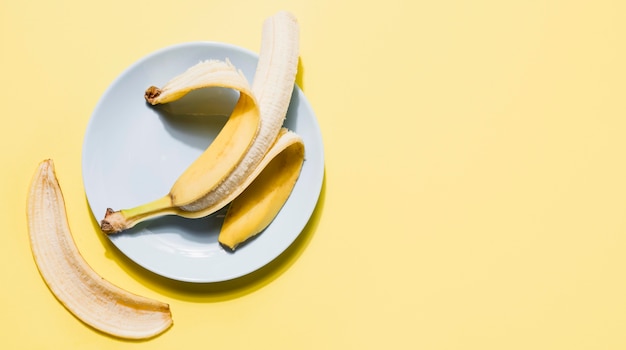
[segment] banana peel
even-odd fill
[[[242,243],[261,232],[270,225],[289,197],[300,174],[304,159],[304,144],[299,136],[293,132],[286,129],[282,129],[278,139],[264,160],[261,172],[255,175],[254,179],[238,197],[234,199],[228,208],[218,239],[222,246],[233,251]]]
[[[97,274],[84,259],[75,244],[68,222],[63,195],[57,179],[53,161],[49,159],[40,163],[32,179],[27,199],[27,213],[30,243],[33,257],[41,276],[53,294],[64,307],[81,321],[97,330],[116,337],[130,339],[146,339],[161,334],[171,327],[173,323],[169,305],[165,303],[134,294],[112,284]]]

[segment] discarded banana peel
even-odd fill
[[[139,207],[117,211],[109,209],[101,223],[102,230],[107,233],[118,233],[152,217],[172,214],[192,218],[207,216],[226,206],[239,196],[269,162],[269,158],[264,162],[265,157],[276,142],[288,109],[294,87],[299,55],[299,28],[295,17],[287,12],[280,12],[264,21],[259,59],[252,87],[252,97],[244,102],[239,102],[225,127],[231,123],[231,119],[240,117],[240,113],[260,110],[260,126],[254,130],[252,122],[234,126],[229,129],[222,129],[218,137],[207,149],[179,178],[166,196]],[[211,80],[214,85],[208,84],[206,76],[215,72],[202,63],[172,79],[162,89],[151,87],[146,92],[146,99],[153,104],[173,102],[192,90],[213,86],[221,86],[218,75]],[[268,215],[273,211],[251,211],[257,215]],[[276,200],[286,197],[278,206],[279,210],[287,197],[277,195]]]
[[[170,309],[168,304],[133,294],[110,283],[94,272],[81,255],[74,242],[67,219],[64,199],[55,172],[53,160],[46,160],[41,162],[31,182],[27,203],[27,210],[30,240],[33,257],[41,275],[51,291],[64,306],[68,310],[83,322],[98,330],[116,337],[132,339],[143,339],[155,336],[169,329],[173,325]]]
[[[304,159],[304,145],[301,138],[295,133],[282,129],[277,141],[263,160],[262,166],[258,167],[261,173],[255,174],[254,179],[238,197],[234,199],[227,211],[218,239],[221,245],[233,251],[240,244],[263,231],[273,220],[287,200],[299,176]]]

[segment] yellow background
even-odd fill
[[[626,4],[622,0],[461,1],[351,1],[329,0],[303,1],[132,1],[31,1],[0,0],[0,139],[2,174],[0,185],[1,328],[3,348],[48,349],[192,349],[626,349]],[[100,234],[86,202],[81,175],[81,149],[88,120],[101,95],[120,73],[139,58],[168,45],[197,40],[223,41],[257,51],[262,20],[281,9],[293,11],[301,25],[301,86],[315,110],[324,137],[326,173],[322,196],[310,224],[292,247],[269,266],[240,280],[214,285],[188,285],[155,277],[134,266]],[[56,301],[38,274],[30,252],[26,229],[25,196],[31,176],[40,160],[54,158],[77,245],[90,265],[105,278],[131,291],[168,302],[172,309],[175,325],[161,336],[146,342],[129,342],[105,336],[81,324]]]

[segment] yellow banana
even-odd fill
[[[117,211],[107,210],[105,218],[101,223],[102,230],[107,233],[116,233],[132,227],[138,223],[156,216],[172,214],[193,218],[205,216],[219,209],[206,207],[201,210],[187,210],[191,206],[201,198],[218,190],[217,186],[223,183],[224,174],[232,173],[250,148],[258,133],[260,125],[260,110],[245,77],[230,63],[216,60],[208,60],[195,65],[179,76],[173,79],[161,89],[154,87],[148,88],[145,94],[146,100],[152,104],[165,103],[175,101],[191,91],[201,88],[216,87],[232,88],[239,91],[240,97],[230,117],[216,138],[211,144],[180,177],[167,195],[154,201],[135,208]]]
[[[286,12],[280,12],[264,21],[259,60],[252,87],[252,93],[244,104],[245,108],[235,108],[225,127],[231,123],[231,119],[240,117],[240,113],[247,110],[252,115],[257,107],[260,112],[260,124],[252,136],[253,122],[220,131],[218,138],[209,147],[181,176],[172,187],[169,194],[155,201],[135,208],[117,211],[108,210],[101,226],[104,232],[115,233],[129,228],[142,221],[157,216],[173,214],[192,218],[210,215],[235,200],[253,181],[280,151],[270,152],[273,145],[286,145],[277,141],[293,92],[299,57],[299,28],[294,16]],[[179,99],[191,90],[213,86],[221,86],[219,77],[214,77],[210,85],[205,78],[214,71],[206,67],[207,63],[200,63],[169,82],[161,89],[151,87],[146,92],[146,97],[151,104],[166,103]],[[289,186],[279,186],[287,194],[275,197],[281,200],[277,210],[258,210],[252,212],[267,217],[274,217],[293,188],[293,184]],[[296,179],[304,157],[302,152],[302,157],[296,158],[297,165]],[[301,140],[290,135],[288,139],[303,146]],[[233,249],[235,245],[231,239],[227,245]],[[248,233],[237,237],[248,237],[253,234]],[[225,142],[217,142],[222,136]],[[274,172],[281,170],[273,166]],[[259,231],[257,226],[251,231]],[[250,116],[241,119],[254,119]],[[231,219],[239,216],[232,214]],[[269,186],[268,181],[261,181]]]
[[[94,272],[81,255],[76,246],[69,228],[63,196],[55,172],[52,159],[41,162],[32,180],[28,196],[27,209],[30,239],[33,257],[42,277],[51,291],[64,306],[81,321],[98,330],[117,337],[133,339],[140,339],[153,337],[165,331],[173,324],[168,304],[133,294],[110,283]]]

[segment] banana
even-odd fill
[[[149,87],[145,93],[146,100],[153,105],[175,101],[195,89],[215,87],[231,88],[239,91],[240,97],[230,117],[216,138],[211,144],[180,177],[166,196],[135,208],[117,211],[107,210],[105,218],[101,223],[101,229],[107,233],[116,233],[132,227],[138,223],[156,216],[173,214],[191,218],[206,216],[210,214],[209,210],[185,210],[186,206],[192,205],[198,198],[198,193],[213,193],[223,181],[224,174],[232,173],[250,148],[258,133],[260,127],[261,113],[252,91],[245,77],[230,63],[216,60],[208,60],[197,64],[169,82],[163,88]]]
[[[277,141],[288,109],[295,82],[299,56],[299,28],[295,17],[287,12],[280,12],[264,21],[259,59],[253,82],[251,95],[243,102],[239,101],[223,130],[209,147],[176,181],[166,196],[138,207],[116,211],[108,208],[100,228],[107,233],[121,232],[145,220],[162,215],[176,215],[192,218],[207,216],[228,205],[243,192],[279,152],[269,152],[273,145],[283,145]],[[192,90],[221,85],[221,76],[212,77],[210,85],[207,77],[215,71],[208,68],[206,63],[200,63],[170,81],[161,88],[150,87],[146,92],[146,98],[150,104],[173,102]],[[260,125],[255,130],[253,118],[240,116],[245,112],[252,115],[257,107],[260,114]],[[251,120],[247,123],[227,129],[232,118]],[[271,211],[256,214],[273,216]],[[289,194],[293,185],[283,188],[289,188]],[[301,156],[299,167],[303,160]]]
[[[66,309],[86,324],[100,331],[120,338],[141,339],[153,337],[169,329],[173,325],[169,305],[152,299],[133,294],[110,283],[94,272],[81,255],[76,246],[69,228],[63,195],[56,177],[53,160],[46,160],[40,163],[30,185],[27,203],[29,234],[33,257],[43,279],[51,291]]]

